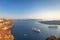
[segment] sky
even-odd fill
[[[60,0],[0,0],[0,18],[4,18],[15,19],[50,19],[48,20],[55,19],[60,20]]]

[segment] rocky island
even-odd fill
[[[13,27],[10,20],[6,19],[0,19],[0,40],[14,40],[14,38],[12,34],[11,35],[11,30],[9,30]]]
[[[60,21],[58,20],[53,20],[51,21],[39,21],[40,23],[52,25],[60,25]]]
[[[60,40],[60,37],[57,38],[56,36],[50,36],[45,39],[47,40]]]

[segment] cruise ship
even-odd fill
[[[35,32],[40,33],[40,29],[38,28],[33,28],[31,29]]]

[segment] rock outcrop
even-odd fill
[[[0,40],[14,40],[14,38],[12,34],[11,35],[11,30],[9,30],[13,27],[11,23],[11,20],[5,19],[0,19]]]
[[[49,36],[51,37],[46,38],[46,40],[57,40],[59,39],[54,36]]]

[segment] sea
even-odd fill
[[[51,28],[47,27],[50,25],[39,23],[41,22],[38,22],[42,20],[34,20],[30,19],[32,20],[25,19],[27,20],[21,19],[23,20],[16,20],[12,21],[13,27],[11,30],[12,33],[14,37],[14,40],[45,40],[47,37],[52,36],[60,37],[60,25],[54,25],[58,27],[56,28]],[[38,28],[40,29],[40,33],[35,32],[31,29],[33,28],[35,28],[33,27]]]

